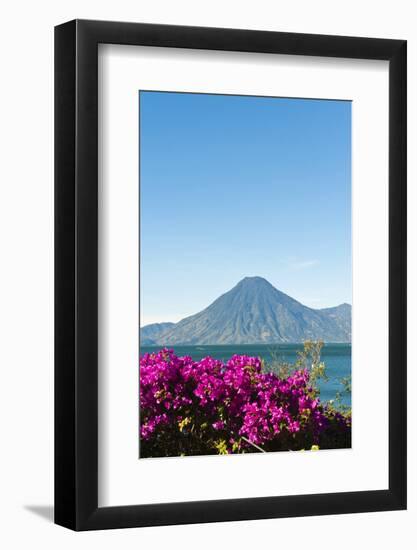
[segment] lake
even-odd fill
[[[274,360],[287,363],[295,363],[297,356],[297,352],[303,348],[302,344],[257,344],[253,345],[210,345],[188,346],[170,346],[178,356],[190,355],[196,361],[208,356],[226,361],[234,354],[262,357],[266,363],[270,363]],[[344,390],[340,380],[351,375],[351,344],[325,344],[321,353],[321,360],[326,364],[326,373],[329,379],[328,383],[319,379],[320,397],[323,402],[333,399],[337,391]],[[156,352],[161,346],[141,346],[140,354]],[[351,394],[343,394],[342,403],[351,406]]]

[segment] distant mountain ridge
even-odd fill
[[[165,322],[161,323],[155,323],[147,325],[141,329],[141,343],[145,345],[149,342],[149,346],[160,338],[162,334],[166,332],[171,328],[175,326],[175,323],[169,322]]]
[[[160,323],[143,326],[140,331],[141,345],[204,345],[298,343],[308,339],[345,343],[351,341],[351,306],[346,304],[324,309],[313,309],[306,306],[280,291],[262,277],[246,277],[229,291],[222,295],[201,312],[183,319],[177,323]]]

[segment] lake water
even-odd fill
[[[298,351],[302,349],[302,344],[262,344],[257,345],[226,345],[222,346],[212,345],[188,346],[171,346],[178,356],[190,355],[196,361],[208,356],[226,361],[234,354],[242,354],[261,357],[266,363],[270,363],[278,358],[279,362],[295,363]],[[339,379],[351,376],[351,344],[325,344],[321,353],[321,360],[326,364],[326,373],[329,379],[328,383],[319,379],[320,397],[323,402],[333,399],[337,391],[341,391],[344,389]],[[141,354],[158,350],[161,346],[141,346]],[[347,405],[351,404],[351,394],[343,394],[342,402]]]

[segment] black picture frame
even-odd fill
[[[406,40],[397,40],[315,35],[214,28],[206,28],[97,21],[75,20],[55,27],[55,523],[76,530],[85,530],[255,519],[395,510],[406,509]],[[98,507],[98,284],[98,45],[103,43],[345,58],[384,60],[389,61],[389,404],[389,489],[328,494],[316,494],[110,507]]]

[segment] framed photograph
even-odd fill
[[[76,530],[85,530],[406,509],[406,41],[396,40],[76,20],[55,28],[55,523]]]

